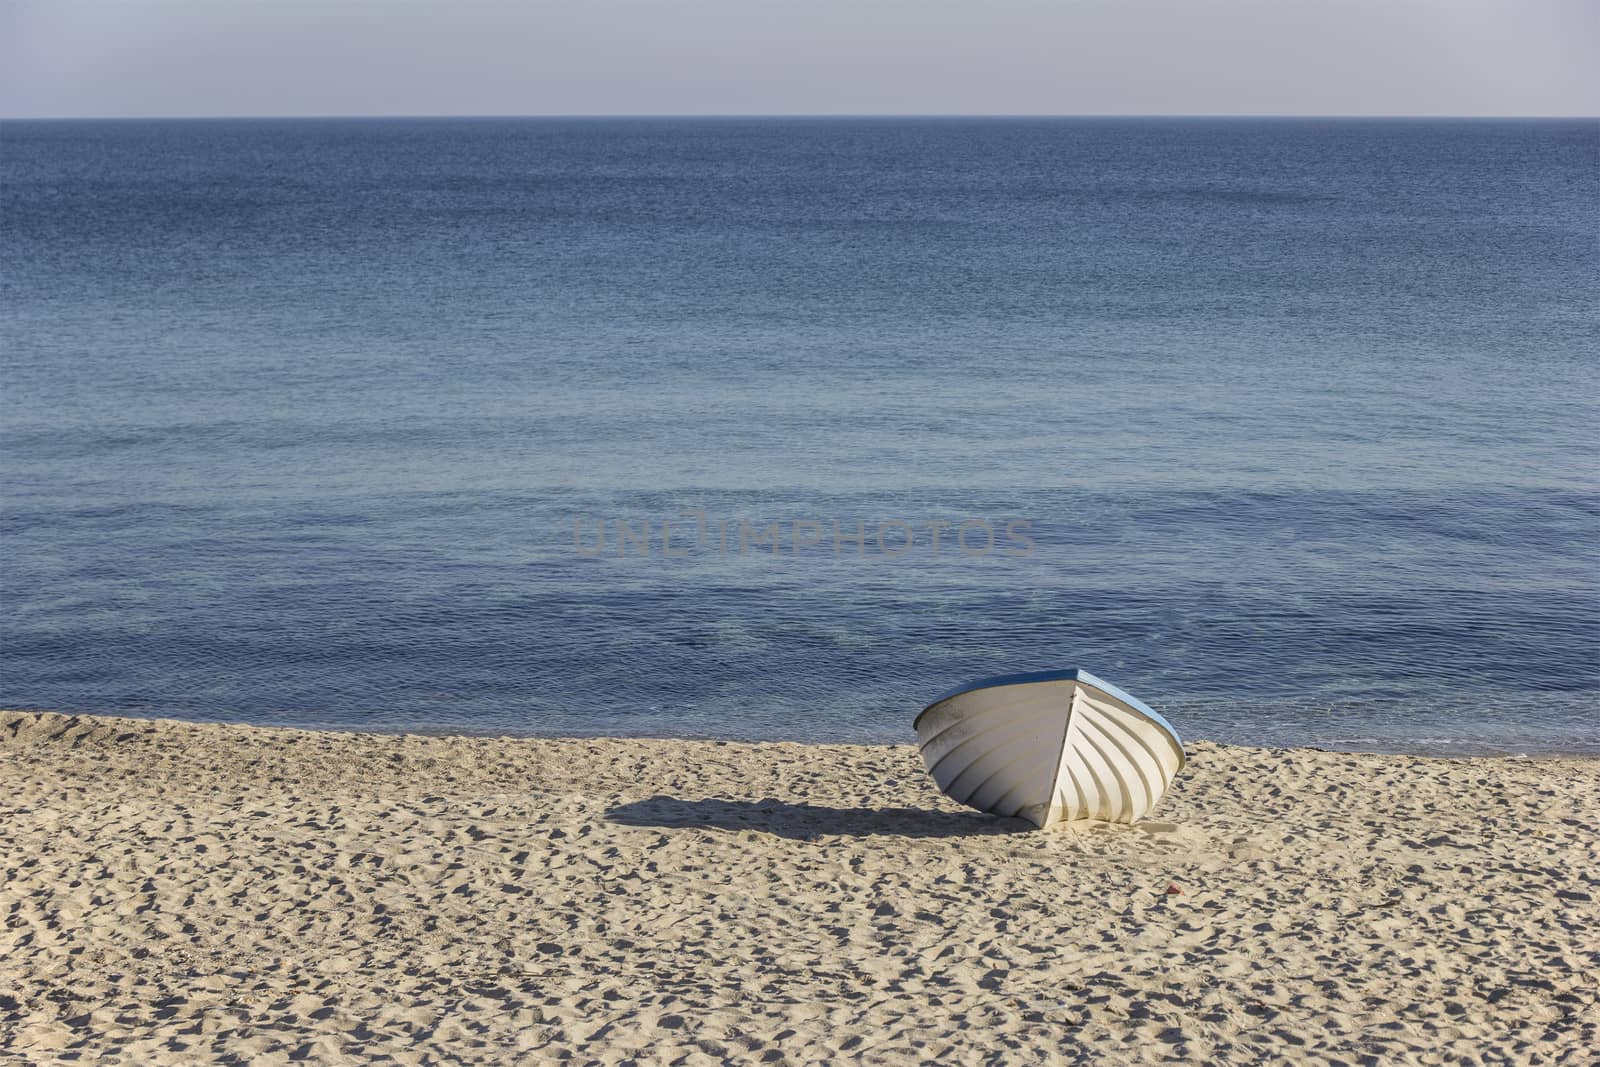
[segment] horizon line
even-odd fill
[[[1095,113],[1019,112],[686,112],[450,113],[336,114],[332,113],[272,114],[30,115],[0,115],[0,122],[269,121],[312,120],[342,121],[365,120],[476,120],[499,119],[560,120],[812,119],[863,120],[900,119],[984,119],[1007,120],[1042,119],[1220,119],[1262,120],[1563,121],[1600,121],[1600,114],[1552,114],[1376,113],[1111,112]]]

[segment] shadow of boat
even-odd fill
[[[756,800],[730,800],[714,798],[691,800],[659,795],[614,807],[607,812],[607,819],[621,825],[663,828],[705,827],[729,830],[750,830],[795,840],[811,840],[831,836],[863,837],[888,836],[928,838],[1006,835],[1035,829],[1024,820],[998,817],[977,812],[947,812],[913,808],[834,807],[767,798]]]

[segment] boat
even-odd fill
[[[1132,824],[1155,806],[1185,762],[1184,748],[1175,730],[1163,717],[1137,698],[1085,671],[1075,669],[996,676],[960,686],[927,705],[913,722],[924,763],[940,789],[954,800],[986,812],[1024,819],[1043,829],[1064,821],[1091,819]]]

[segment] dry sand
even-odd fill
[[[0,1056],[28,1062],[512,1062],[771,1063],[1284,1062],[1392,1063],[1591,1062],[1600,1046],[1600,761],[1429,759],[1193,744],[1190,764],[1150,820],[1136,827],[1081,824],[1045,833],[959,809],[936,793],[913,748],[631,740],[507,740],[325,733],[0,712],[0,913]]]

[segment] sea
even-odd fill
[[[820,741],[906,741],[923,704],[952,687],[993,674],[1080,666],[1143,698],[1190,740],[1444,754],[1600,752],[1600,121],[1562,120],[618,118],[3,122],[0,143],[0,706],[340,729],[522,735],[629,735]]]

